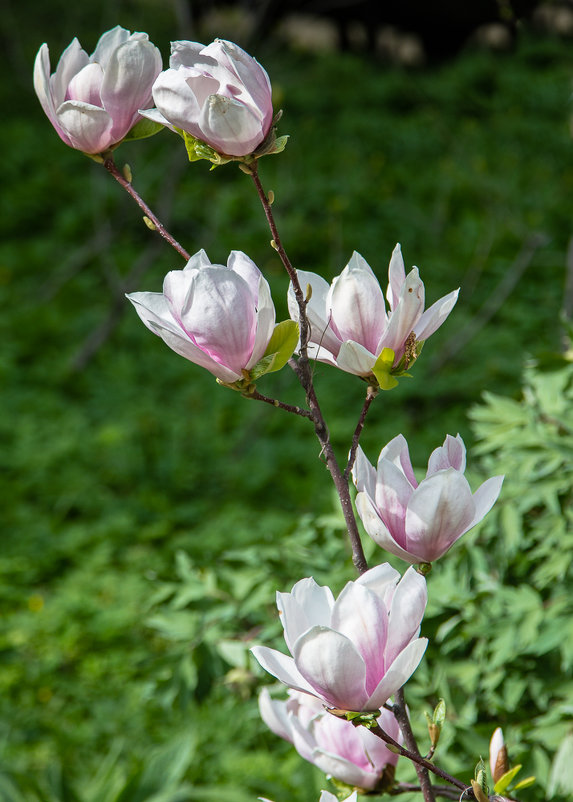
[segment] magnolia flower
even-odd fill
[[[293,657],[267,647],[257,646],[251,650],[263,668],[292,689],[315,696],[329,707],[352,711],[377,711],[407,681],[418,665],[426,648],[427,640],[418,636],[427,598],[425,579],[413,569],[409,569],[401,580],[398,572],[386,563],[369,570],[356,581],[348,582],[336,602],[330,589],[316,584],[313,578],[306,578],[296,583],[291,593],[277,593],[277,603],[287,645]]]
[[[289,699],[285,701],[272,699],[267,689],[263,689],[259,698],[259,709],[264,722],[277,735],[292,743],[301,756],[335,779],[355,787],[370,791],[378,787],[388,776],[393,777],[394,769],[398,760],[398,755],[390,751],[382,740],[365,727],[356,727],[350,722],[326,712],[321,702],[314,697],[294,691],[289,692]],[[382,729],[399,743],[401,738],[399,726],[393,714],[387,710],[382,710],[378,722]]]
[[[170,68],[159,75],[153,87],[153,98],[157,108],[141,112],[152,120],[181,130],[206,143],[218,152],[237,157],[252,153],[263,141],[269,132],[273,117],[270,80],[266,72],[256,60],[235,44],[224,40],[216,40],[207,46],[189,41],[178,41],[171,44]]]
[[[380,547],[411,563],[430,562],[439,558],[466,532],[478,523],[492,507],[500,492],[504,476],[496,476],[483,483],[473,495],[465,477],[466,451],[462,438],[447,436],[442,446],[434,450],[429,459],[426,477],[418,484],[414,475],[405,438],[399,434],[381,450],[376,470],[369,462],[359,446],[352,474],[357,490],[356,507],[367,532]]]
[[[317,360],[332,364],[347,372],[364,377],[380,376],[382,386],[386,385],[381,375],[399,366],[405,356],[402,368],[406,369],[417,357],[416,344],[424,341],[440,327],[456,303],[459,290],[454,291],[439,300],[424,312],[425,299],[424,286],[415,267],[406,275],[399,243],[393,251],[389,267],[389,281],[386,297],[389,308],[387,312],[383,293],[374,273],[362,256],[355,251],[341,274],[333,280],[331,286],[320,276],[312,272],[296,271],[303,291],[309,284],[313,292],[306,308],[311,328],[309,355]],[[299,309],[291,286],[289,290],[288,302],[290,315],[295,320],[299,320]],[[393,379],[388,388],[398,383]]]
[[[92,55],[88,57],[76,37],[61,56],[54,74],[50,75],[50,58],[47,44],[43,44],[37,54],[34,67],[34,87],[43,108],[59,136],[67,145],[89,154],[98,154],[107,150],[121,141],[141,118],[138,109],[150,104],[152,84],[163,67],[160,52],[149,40],[146,33],[132,33],[117,26],[102,35]]]
[[[490,766],[491,774],[494,784],[510,769],[507,750],[504,740],[502,729],[498,727],[494,732],[490,741],[489,754]]]
[[[161,337],[169,347],[192,362],[206,368],[222,382],[231,384],[249,377],[250,372],[257,368],[257,375],[281,368],[291,355],[296,343],[297,331],[290,329],[290,321],[286,322],[290,335],[290,343],[275,346],[277,329],[283,331],[284,323],[275,327],[275,311],[268,284],[255,264],[241,251],[232,251],[225,266],[212,264],[203,249],[192,257],[184,269],[169,272],[165,278],[162,293],[150,292],[136,292],[128,295],[141,319],[150,330]],[[261,366],[261,359],[268,356]]]
[[[338,798],[333,794],[325,790],[323,790],[319,799],[319,802],[339,802]],[[357,802],[357,792],[353,791],[349,796],[345,798],[342,802]]]

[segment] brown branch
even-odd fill
[[[243,394],[245,398],[261,401],[294,414],[310,419],[312,418],[311,412],[298,406],[289,404],[266,396],[260,393],[256,389]]]
[[[280,239],[272,211],[271,204],[259,180],[257,164],[255,163],[245,170],[251,176],[265,214],[272,236],[272,244],[279,255],[291,281],[299,311],[300,353],[299,360],[289,360],[305,392],[312,422],[339,498],[351,546],[353,562],[359,574],[363,574],[368,568],[361,542],[350,494],[349,485],[337,461],[330,439],[330,435],[315,392],[311,365],[308,358],[307,347],[310,335],[310,326],[306,310],[307,302],[302,291],[297,273],[289,259]]]
[[[155,229],[187,262],[191,257],[186,251],[165,228],[149,207],[143,200],[123,174],[118,169],[112,157],[110,156],[104,160],[104,167],[128,193],[136,202],[153,225]]]
[[[406,744],[410,751],[421,757],[417,742],[412,730],[409,719],[405,702],[403,688],[400,688],[395,695],[395,702],[393,706],[393,713],[399,725]],[[416,762],[415,767],[419,783],[426,802],[433,802],[435,798],[427,767]]]
[[[392,746],[398,754],[411,760],[415,765],[424,767],[439,777],[467,794],[468,799],[475,799],[472,788],[456,778],[450,775],[427,760],[420,755],[418,750],[412,751],[401,745],[383,730],[378,723],[370,729],[374,734],[386,743]]]
[[[460,795],[458,791],[448,786],[434,785],[433,789],[435,796],[442,797],[453,800],[459,800]],[[420,786],[413,783],[397,783],[388,793],[391,795],[399,795],[403,793],[411,793],[420,792],[421,790]]]
[[[352,443],[347,464],[344,473],[344,479],[349,480],[355,460],[360,437],[364,426],[365,420],[371,404],[378,392],[378,388],[374,386],[370,385],[367,390],[366,396],[359,420],[352,439]]]

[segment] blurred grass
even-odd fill
[[[135,289],[159,290],[164,272],[180,266],[179,258],[142,226],[138,209],[97,165],[65,147],[53,132],[31,90],[31,63],[39,43],[49,40],[53,63],[74,34],[91,50],[99,32],[118,23],[147,31],[166,54],[172,13],[158,14],[155,6],[105,3],[88,7],[39,6],[29,23],[13,3],[2,21],[9,78],[0,87],[5,116],[0,131],[3,158],[0,203],[0,405],[3,549],[0,558],[1,625],[0,713],[4,739],[2,761],[14,771],[37,776],[59,761],[76,777],[94,771],[115,741],[123,743],[125,765],[135,765],[150,745],[163,742],[178,728],[196,727],[202,736],[193,782],[232,785],[236,775],[253,777],[244,792],[286,799],[284,787],[304,798],[315,799],[320,779],[282,744],[273,745],[284,764],[277,768],[253,706],[221,685],[227,663],[212,664],[213,650],[196,654],[197,681],[190,707],[155,697],[157,688],[173,679],[169,641],[145,623],[156,581],[172,577],[175,554],[183,547],[200,573],[231,563],[241,578],[246,570],[229,552],[267,553],[269,621],[274,586],[288,587],[305,572],[318,571],[317,578],[351,576],[348,554],[332,524],[305,535],[300,516],[330,516],[332,497],[314,439],[305,422],[243,400],[170,351],[127,310],[91,361],[80,371],[72,367],[87,338],[106,319],[120,280],[148,248],[156,248],[153,262]],[[354,248],[363,253],[383,283],[394,242],[401,241],[406,263],[419,265],[429,303],[460,285],[460,300],[447,325],[428,342],[412,379],[377,400],[362,441],[371,459],[400,430],[409,440],[418,465],[449,431],[472,441],[466,412],[485,390],[517,395],[524,355],[558,348],[573,182],[569,120],[573,55],[569,44],[523,33],[515,52],[503,55],[470,52],[442,67],[412,73],[347,54],[315,55],[268,50],[258,54],[273,79],[277,107],[285,109],[279,132],[291,134],[286,153],[261,164],[262,181],[276,193],[275,213],[292,262],[330,278],[341,271]],[[146,142],[123,146],[117,158],[131,163],[137,188],[153,208],[172,192],[169,227],[191,253],[204,246],[212,260],[224,262],[231,248],[245,250],[269,276],[278,310],[286,317],[286,283],[248,179],[232,166],[210,173],[204,163],[188,167],[177,139],[166,132]],[[338,452],[344,456],[359,412],[364,385],[319,364],[315,378]],[[493,305],[509,274],[517,277],[510,296],[459,352],[454,349],[485,305]],[[261,382],[262,391],[296,403],[302,400],[288,369]],[[234,620],[236,636],[261,622],[251,610]],[[518,258],[536,234],[541,245],[531,248],[521,277]],[[234,742],[235,721],[244,729],[244,743]],[[283,561],[270,557],[279,543]]]

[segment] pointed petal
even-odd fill
[[[427,644],[427,638],[420,638],[408,644],[394,661],[374,692],[366,702],[364,709],[373,710],[379,709],[395,692],[405,684],[418,666],[424,654]]]
[[[380,597],[366,586],[357,582],[349,582],[339,596],[332,611],[332,628],[349,639],[362,657],[366,668],[365,685],[367,694],[373,691],[384,672],[384,653],[386,645],[388,618],[388,610]]]
[[[326,627],[315,627],[299,638],[295,645],[294,654],[296,665],[301,674],[315,690],[315,694],[324,699],[329,705],[349,710],[361,710],[366,699],[365,682],[366,669],[362,658],[352,642],[345,636]]]
[[[352,470],[352,475],[354,483],[358,491],[367,493],[372,499],[375,495],[376,475],[376,471],[370,462],[366,457],[361,447],[358,445],[355,461]]]
[[[427,603],[427,590],[425,578],[410,566],[397,586],[390,606],[387,644],[385,654],[386,665],[390,665],[408,643],[419,635],[420,627]]]
[[[475,515],[475,506],[468,483],[464,476],[451,467],[424,479],[413,493],[408,505],[405,524],[406,546],[408,550],[418,554],[426,561],[431,562],[443,555],[470,525]]]
[[[332,328],[342,341],[355,341],[374,354],[381,336],[386,326],[386,312],[383,294],[377,279],[370,267],[360,254],[354,252],[349,262],[338,278],[334,280],[327,303],[332,311]]]
[[[173,125],[201,139],[203,138],[198,122],[201,109],[193,92],[185,79],[195,72],[186,67],[181,67],[177,69],[169,69],[159,74],[153,85],[152,91],[154,103],[163,116]]]
[[[256,646],[251,648],[251,652],[262,668],[275,677],[284,684],[293,689],[315,696],[317,695],[315,691],[299,672],[292,657],[285,655],[278,651],[264,646]]]
[[[43,109],[45,113],[56,130],[61,139],[68,145],[70,145],[70,141],[67,135],[62,129],[57,119],[56,112],[57,107],[54,100],[50,83],[50,59],[48,46],[44,43],[40,48],[37,54],[34,65],[34,77],[33,75],[34,88]],[[63,97],[57,101],[58,107],[63,100]]]
[[[350,786],[357,787],[366,790],[371,790],[379,779],[379,775],[374,770],[368,771],[364,769],[347,759],[338,755],[320,748],[318,748],[313,751],[312,761],[318,768],[326,774]]]
[[[473,499],[475,506],[475,514],[473,520],[468,528],[471,528],[481,521],[490,510],[500,494],[502,485],[504,479],[504,475],[499,475],[486,480],[473,495]]]
[[[400,573],[388,563],[382,563],[368,570],[356,580],[356,584],[363,585],[378,596],[384,603],[388,610],[394,590],[400,578]]]
[[[90,59],[93,62],[99,63],[106,70],[109,60],[117,49],[124,43],[128,41],[130,37],[130,32],[118,25],[103,34],[102,34]]]
[[[399,361],[403,353],[404,344],[407,338],[414,329],[415,324],[422,314],[424,307],[424,286],[419,276],[417,268],[413,268],[407,276],[401,290],[398,302],[391,314],[388,325],[377,346],[376,353],[380,353],[384,347],[389,347],[396,353],[395,364]]]
[[[466,451],[464,442],[459,434],[454,438],[447,434],[443,446],[436,448],[430,456],[428,464],[427,477],[441,470],[445,470],[451,467],[463,474],[466,467]]]
[[[56,110],[65,101],[68,86],[73,77],[77,73],[91,61],[87,54],[82,48],[77,38],[74,38],[70,44],[63,52],[57,65],[55,73],[50,77],[50,91]]]
[[[401,289],[406,279],[405,267],[399,242],[395,247],[392,254],[389,266],[389,282],[386,296],[391,312],[395,309],[398,303]]]
[[[270,288],[265,278],[261,275],[259,281],[258,300],[256,314],[256,326],[254,343],[251,357],[245,367],[250,370],[263,356],[266,350],[274,330],[275,324],[275,310],[271,295]]]
[[[435,303],[424,312],[413,328],[417,340],[424,341],[440,327],[452,310],[458,298],[459,293],[459,289],[445,296]]]
[[[418,483],[415,477],[410,458],[408,445],[406,440],[401,433],[395,437],[380,451],[379,461],[385,459],[395,464],[403,473],[413,488],[417,487]]]
[[[312,577],[297,581],[290,593],[277,592],[276,596],[279,613],[285,635],[285,640],[291,653],[298,638],[314,626],[330,626],[331,612],[335,602],[331,590],[326,586],[319,586]]]

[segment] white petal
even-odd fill
[[[412,331],[424,308],[424,286],[419,276],[417,268],[413,268],[407,276],[401,290],[398,302],[391,314],[388,325],[379,342],[376,352],[378,354],[386,347],[393,349],[396,355],[395,362],[399,361],[403,352],[403,348],[405,341]]]
[[[420,638],[408,644],[391,665],[377,688],[367,701],[364,710],[378,710],[398,689],[402,687],[414,672],[423,657],[427,644],[427,638]]]
[[[340,275],[334,280],[327,303],[332,313],[331,327],[342,341],[353,341],[360,344],[370,352],[375,354],[381,336],[386,327],[386,312],[383,294],[377,279],[370,267],[360,254],[354,252],[349,262]]]
[[[384,655],[386,644],[388,620],[388,611],[383,601],[378,594],[371,591],[365,583],[349,582],[339,596],[332,611],[332,628],[352,641],[364,661],[366,668],[366,693],[370,692],[375,688],[384,672]]]
[[[394,310],[398,303],[401,289],[404,283],[406,278],[404,262],[401,251],[401,247],[399,243],[394,248],[391,258],[388,271],[389,281],[386,298],[392,311]]]
[[[420,555],[423,560],[430,562],[441,557],[471,524],[475,514],[475,506],[468,483],[464,476],[451,467],[425,478],[413,493],[409,503],[405,521],[406,546],[408,550]]]
[[[294,658],[300,673],[315,690],[315,694],[324,699],[329,705],[349,710],[361,710],[367,697],[365,689],[365,674],[366,670],[364,662],[354,645],[347,637],[326,627],[315,627],[299,638],[294,647]]]
[[[298,581],[290,593],[276,592],[277,605],[285,634],[285,641],[292,654],[296,640],[312,627],[320,625],[329,626],[331,619],[331,612],[334,605],[334,598],[330,589],[326,586],[320,586],[310,577]]]
[[[70,44],[63,52],[57,65],[55,73],[50,77],[50,89],[56,110],[65,100],[68,86],[74,75],[90,62],[88,55],[82,48],[78,40],[75,37]]]
[[[293,742],[293,736],[288,714],[286,701],[272,699],[267,688],[263,688],[260,692],[258,702],[260,715],[264,722],[275,734],[291,743]]]
[[[339,368],[354,375],[367,376],[371,374],[376,362],[376,356],[370,352],[360,344],[352,341],[347,341],[342,343],[336,359],[336,363]]]
[[[427,476],[442,470],[452,467],[461,473],[464,473],[466,466],[466,451],[464,442],[459,434],[454,438],[447,434],[443,446],[436,448],[430,456],[428,464]]]
[[[417,340],[424,341],[440,327],[450,313],[458,299],[459,289],[445,296],[436,302],[424,312],[415,325],[413,330]]]
[[[386,664],[391,664],[398,655],[412,639],[419,635],[420,627],[427,603],[427,590],[425,578],[412,567],[410,567],[399,582],[394,593],[389,613],[388,639],[385,654]]]
[[[58,108],[57,117],[60,126],[68,134],[73,147],[86,153],[94,154],[100,153],[109,148],[113,141],[110,135],[113,121],[105,110],[79,101],[67,101]]]
[[[299,672],[292,657],[286,655],[273,649],[262,646],[256,646],[251,648],[251,652],[262,668],[289,687],[310,695],[317,696],[315,691]]]
[[[361,447],[358,445],[355,461],[352,470],[353,481],[358,491],[367,493],[372,499],[375,495],[376,473],[375,469],[365,455]]]
[[[163,116],[173,125],[201,139],[203,137],[198,123],[201,109],[193,92],[187,84],[186,78],[189,74],[189,68],[183,67],[177,69],[169,69],[159,74],[152,88],[153,97],[155,104]]]
[[[372,502],[365,493],[358,493],[355,503],[359,515],[368,534],[380,547],[410,563],[420,562],[422,558],[412,555],[403,549],[394,539],[381,519]]]
[[[106,68],[109,60],[118,47],[129,40],[130,36],[130,32],[118,25],[103,34],[100,38],[93,53],[90,58],[91,62],[96,62],[102,65],[102,67]]]
[[[473,495],[473,500],[475,504],[475,515],[469,527],[471,528],[481,521],[490,510],[497,499],[501,490],[502,484],[504,479],[504,475],[499,475],[486,480]]]
[[[275,310],[271,295],[270,288],[265,278],[261,275],[259,281],[256,318],[256,325],[255,338],[251,357],[245,368],[250,369],[260,361],[266,350],[274,330],[275,324]]]
[[[394,463],[403,473],[413,488],[417,487],[418,483],[415,477],[410,458],[408,445],[406,440],[402,434],[399,434],[390,441],[381,451],[379,457],[379,461],[385,459]]]
[[[334,335],[329,325],[330,319],[330,311],[327,307],[326,302],[330,287],[323,277],[311,272],[299,270],[297,276],[304,296],[307,297],[307,288],[311,287],[311,297],[306,308],[311,330],[310,335],[310,342],[317,344],[336,357],[341,344],[339,339]],[[288,306],[290,317],[297,322],[299,321],[299,309],[292,286],[289,284],[288,299]]]
[[[202,138],[218,151],[233,156],[242,156],[252,153],[262,141],[265,135],[260,120],[251,107],[234,99],[218,94],[211,94],[204,105],[199,120],[199,125],[203,134]]]
[[[378,461],[377,472],[376,494],[374,501],[379,515],[387,527],[394,540],[405,549],[407,545],[405,535],[405,525],[407,510],[413,491],[412,486],[400,468],[393,463],[383,458]]]
[[[312,762],[322,771],[326,774],[350,786],[357,787],[366,790],[371,790],[379,779],[380,775],[373,771],[366,771],[361,768],[350,761],[336,754],[318,748],[313,752]]]
[[[376,594],[385,604],[388,609],[396,585],[400,579],[400,573],[388,563],[382,563],[370,569],[360,576],[356,581],[357,584],[363,585]]]

